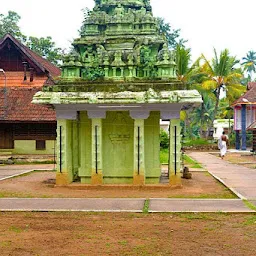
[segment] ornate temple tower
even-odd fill
[[[78,77],[87,78],[89,72],[94,73],[93,68],[100,68],[98,75],[106,79],[130,81],[136,78],[140,79],[149,78],[169,79],[175,77],[175,67],[174,56],[168,49],[165,38],[159,34],[156,19],[153,17],[149,1],[137,0],[125,0],[121,1],[113,0],[107,1],[95,1],[96,5],[92,12],[85,18],[81,33],[82,37],[74,41],[73,45],[76,49],[76,53],[65,58],[63,68],[63,78]]]
[[[73,41],[74,51],[70,54],[64,57],[61,78],[52,85],[46,85],[42,92],[36,94],[33,101],[35,103],[52,105],[56,110],[58,122],[57,132],[58,136],[57,142],[58,158],[57,184],[65,185],[77,180],[85,184],[118,184],[122,183],[140,185],[158,183],[161,175],[161,170],[159,158],[160,147],[159,142],[159,119],[170,119],[169,179],[171,184],[180,183],[180,110],[201,102],[200,94],[196,91],[188,91],[176,79],[175,71],[176,67],[173,53],[168,49],[166,39],[160,34],[156,20],[153,16],[149,0],[95,0],[95,8],[86,15],[81,31],[81,37]]]

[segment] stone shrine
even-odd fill
[[[66,185],[76,180],[84,184],[128,184],[141,185],[158,183],[161,175],[159,133],[160,135],[160,119],[170,120],[169,178],[171,184],[179,184],[181,164],[180,111],[201,102],[201,95],[196,90],[189,90],[176,80],[176,71],[175,56],[168,48],[166,39],[159,31],[158,25],[152,13],[152,9],[149,0],[95,0],[95,6],[93,10],[85,15],[80,38],[73,41],[74,51],[64,57],[61,78],[44,86],[43,91],[38,93],[34,96],[33,103],[52,105],[56,111],[57,117],[57,147],[58,163],[56,183],[60,185]]]

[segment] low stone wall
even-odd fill
[[[218,150],[218,146],[217,144],[214,144],[210,145],[201,145],[189,146],[185,146],[182,148],[186,151],[216,151]]]

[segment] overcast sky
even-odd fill
[[[219,51],[228,48],[232,55],[236,55],[239,58],[244,57],[249,50],[256,50],[256,33],[254,32],[255,20],[256,0],[156,0],[151,0],[153,11],[155,16],[162,17],[175,28],[180,28],[182,37],[188,40],[187,46],[192,49],[192,54],[194,59],[198,57],[201,53],[205,54],[207,58],[212,58],[213,46]],[[94,0],[75,0],[71,1],[57,0],[46,0],[42,1],[32,0],[0,0],[1,5],[0,9],[0,13],[6,14],[10,10],[17,12],[21,17],[20,26],[23,33],[29,36],[51,36],[58,46],[64,48],[69,49],[71,43],[74,38],[78,37],[78,30],[82,23],[83,18],[82,9],[86,7],[92,8],[94,5]]]

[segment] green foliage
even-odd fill
[[[203,167],[198,163],[198,162],[191,158],[187,155],[185,155],[183,156],[184,164],[186,165],[190,165],[191,168],[199,168],[199,169]]]
[[[163,164],[167,164],[169,160],[168,149],[161,149],[160,152],[160,163]]]
[[[213,127],[213,121],[215,120],[219,106],[220,96],[221,90],[224,90],[226,92],[226,96],[229,101],[232,102],[237,98],[241,96],[241,94],[245,91],[245,87],[241,83],[242,76],[241,71],[235,68],[235,66],[238,62],[235,57],[231,56],[226,48],[221,52],[219,56],[214,48],[214,57],[210,63],[203,54],[201,58],[204,62],[203,66],[202,64],[201,70],[202,74],[205,74],[205,78],[202,84],[202,88],[207,92],[212,93],[215,97],[215,104],[212,121],[209,127]]]
[[[160,132],[160,148],[163,149],[167,149],[169,146],[169,136],[167,132],[163,129],[161,129]]]
[[[26,37],[21,33],[20,28],[18,25],[19,22],[21,18],[17,13],[13,11],[9,11],[7,15],[0,14],[0,37],[2,37],[6,34],[8,33],[15,37],[16,38],[22,41],[24,41]]]
[[[209,145],[211,144],[208,140],[201,138],[197,138],[199,139],[195,139],[184,141],[184,146],[194,146],[205,145]]]
[[[240,64],[243,66],[244,70],[248,75],[248,80],[251,81],[252,79],[253,74],[255,74],[256,70],[256,52],[252,51],[249,51],[246,55],[246,57],[243,57],[242,60],[243,62]]]
[[[96,68],[87,68],[83,70],[83,78],[88,80],[93,81],[101,78],[104,77],[105,74],[103,69],[99,67],[94,67]]]
[[[179,44],[177,44],[176,49],[176,59],[177,71],[177,75],[179,80],[183,81],[185,77],[188,73],[190,69],[189,67],[189,63],[191,58],[191,50],[185,48]]]
[[[149,199],[146,199],[144,203],[143,212],[145,214],[147,214],[149,211],[149,202],[150,204]]]
[[[255,205],[252,203],[246,200],[243,200],[244,204],[249,208],[252,210],[256,211],[256,205]],[[246,222],[245,221],[245,225],[247,225],[256,224],[256,216],[248,218]]]
[[[183,46],[188,41],[181,38],[180,37],[180,29],[173,29],[169,23],[166,23],[164,19],[162,18],[157,18],[158,25],[159,29],[159,32],[163,34],[166,38],[168,43],[169,48],[176,49],[174,48],[179,44]]]
[[[92,11],[87,7],[83,9],[82,10],[84,17],[84,19],[81,27],[79,31],[80,36],[83,36],[83,34],[85,30],[85,22],[89,17],[90,16]]]
[[[37,53],[41,56],[47,59],[52,62],[52,63],[57,64],[60,62],[62,53],[61,49],[56,47],[55,44],[50,36],[49,36],[45,38],[43,37],[39,38],[35,37],[29,37],[26,43],[29,48],[33,51]]]
[[[251,147],[253,142],[253,135],[251,131],[247,131],[246,134],[246,145],[247,147]],[[236,141],[236,135],[235,131],[232,131],[229,135],[229,146],[231,147],[235,147]]]
[[[148,69],[149,73],[149,77],[152,78],[156,77],[157,75],[157,70],[155,66],[155,60],[150,56],[152,55],[151,50],[148,46],[143,46],[142,48],[141,46],[140,52],[141,64],[143,68],[144,69]]]
[[[56,47],[54,42],[53,42],[51,37],[49,37],[49,36],[45,38],[43,37],[39,38],[30,36],[30,37],[25,36],[20,30],[20,28],[18,24],[21,18],[17,13],[13,11],[9,11],[7,16],[2,15],[4,14],[0,14],[0,37],[2,37],[6,34],[8,33],[10,34],[23,43],[33,51],[37,53],[51,62],[55,64],[59,63],[61,59],[61,49]]]

